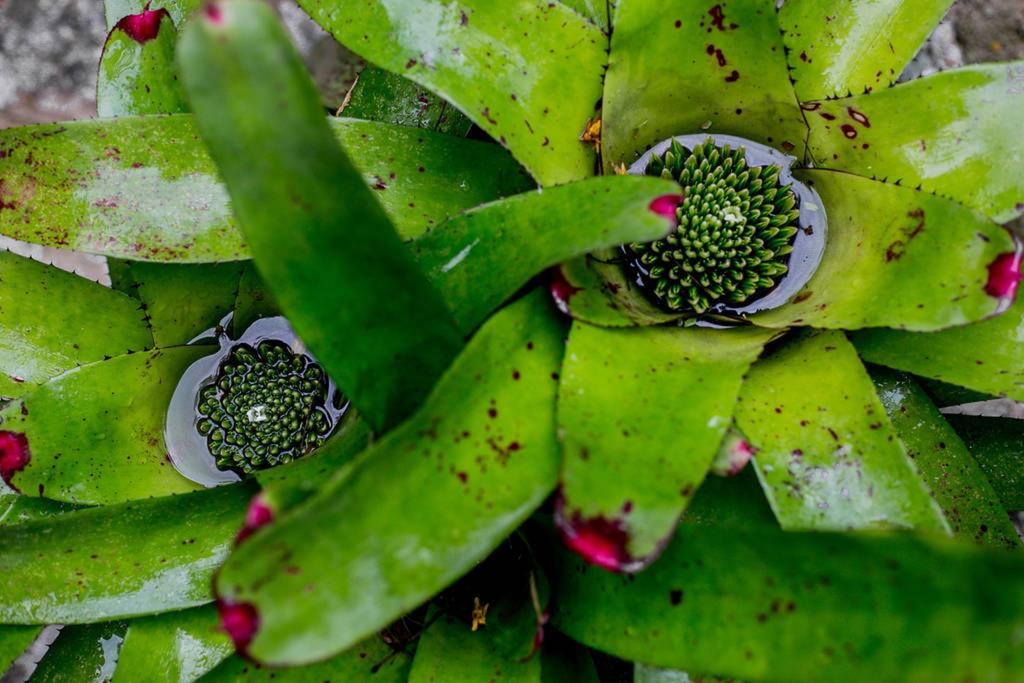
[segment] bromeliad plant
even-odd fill
[[[1018,424],[1005,420],[947,422],[913,376],[927,378],[940,406],[954,387],[1024,400],[1020,247],[1002,224],[1024,211],[1024,151],[1018,133],[1024,64],[978,66],[889,87],[949,3],[940,0],[667,2],[300,1],[338,41],[371,62],[335,117],[330,116],[269,9],[253,0],[106,3],[111,32],[99,70],[102,119],[0,131],[0,231],[17,238],[101,254],[110,260],[113,290],[5,253],[0,260],[2,299],[0,471],[8,485],[0,544],[0,646],[8,662],[48,623],[68,624],[36,672],[130,681],[294,677],[298,680],[595,680],[625,670],[638,681],[677,680],[684,671],[762,681],[1014,681],[1024,675],[1024,562],[1007,510],[1021,509]]]

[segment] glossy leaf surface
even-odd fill
[[[559,390],[558,422],[563,448],[562,490],[564,523],[577,527],[599,518],[620,526],[627,535],[624,562],[633,571],[654,558],[672,532],[679,517],[702,482],[730,422],[743,376],[773,333],[757,329],[711,330],[656,327],[609,329],[574,322],[569,337]]]
[[[686,0],[628,0],[617,3],[603,110],[603,159],[607,170],[613,164],[629,164],[651,146],[671,136],[702,132],[737,135],[788,152],[802,153],[807,129],[790,83],[774,4],[760,0],[733,0],[727,3],[697,2]]]
[[[299,4],[342,44],[375,64],[425,86],[453,104],[510,151],[543,186],[589,177],[595,160],[592,149],[578,140],[600,97],[607,39],[597,27],[560,3],[542,3],[531,0],[469,0],[456,4],[440,0],[418,1],[300,0]]]
[[[32,682],[45,683],[105,683],[110,680],[117,666],[119,652],[125,631],[125,624],[121,622],[64,626],[55,640],[43,656],[31,677]]]
[[[113,681],[117,683],[180,683],[197,680],[234,652],[234,647],[229,637],[222,631],[213,604],[130,621],[122,646]]]
[[[1024,62],[970,67],[944,72],[869,94],[805,105],[807,119],[811,126],[809,153],[824,167],[900,182],[958,200],[1000,222],[1007,222],[1024,211],[1024,145],[1020,138],[1019,113],[1024,105]]]
[[[990,265],[1003,253],[1013,251],[1012,240],[1005,229],[957,203],[916,190],[831,171],[805,171],[797,174],[818,191],[828,215],[828,237],[823,259],[812,278],[788,305],[753,316],[755,324],[771,326],[809,325],[814,327],[852,329],[882,326],[914,330],[934,330],[976,321],[997,312],[1002,301],[986,293]]]
[[[449,585],[491,551],[539,505],[555,487],[559,460],[554,427],[555,374],[561,360],[563,330],[539,292],[499,312],[477,333],[417,414],[382,439],[305,505],[272,524],[238,548],[218,576],[218,593],[228,601],[254,603],[261,625],[249,649],[253,657],[266,663],[291,664],[316,660],[349,647]],[[407,515],[411,499],[430,515]]]
[[[1024,296],[1007,311],[994,318],[966,326],[925,334],[882,329],[861,331],[853,337],[859,353],[868,361],[990,394],[1024,400],[1024,337],[1021,332],[1024,321]]]
[[[199,486],[179,474],[167,459],[163,436],[168,404],[179,379],[189,365],[210,351],[202,347],[181,347],[167,350],[121,356],[82,367],[45,384],[2,411],[4,429],[25,433],[32,457],[26,467],[13,475],[12,482],[22,493],[82,504],[105,504],[195,490]]]
[[[0,533],[0,621],[25,624],[94,622],[175,610],[205,604],[212,599],[210,588],[213,573],[222,562],[241,523],[253,488],[245,485],[234,485],[195,493],[74,511],[49,520],[15,526]]]
[[[647,242],[664,236],[671,226],[665,219],[649,210],[649,205],[659,196],[677,192],[679,188],[673,183],[659,179],[613,176],[577,182],[484,205],[453,218],[416,240],[412,249],[421,267],[442,294],[463,330],[472,330],[495,308],[533,277],[552,265],[597,249],[635,241]]]
[[[21,395],[53,377],[77,365],[152,346],[153,340],[137,301],[67,272],[8,252],[0,252],[0,396],[11,398]]]
[[[435,131],[461,137],[469,133],[473,123],[447,102],[400,75],[372,66],[367,66],[360,74],[350,94],[348,104],[343,107],[340,113],[347,117],[377,121]]]
[[[170,14],[153,8],[125,18],[113,28],[107,38],[100,61],[97,82],[97,105],[100,118],[127,115],[168,114],[188,111],[182,88],[177,77],[174,59],[177,31]]]
[[[909,528],[941,532],[948,531],[948,525],[898,438],[867,373],[852,346],[841,333],[826,332],[796,340],[755,364],[744,383],[736,413],[736,423],[755,449],[754,463],[766,494],[783,529],[822,529]]]
[[[295,330],[366,419],[377,429],[393,425],[413,411],[462,346],[461,336],[443,300],[421,272],[370,189],[334,139],[324,119],[318,97],[301,61],[271,10],[260,2],[225,2],[217,21],[205,17],[192,23],[181,44],[183,73],[194,111],[231,194],[234,207],[258,267]]]
[[[202,4],[202,0],[104,0],[105,12],[108,28],[112,28],[121,19],[126,15],[140,13],[146,8],[152,10],[165,9],[171,16],[176,26],[181,26],[183,21]]]
[[[884,88],[896,80],[949,8],[953,0],[786,0],[778,15],[788,51],[797,93],[803,101]]]
[[[19,494],[5,484],[0,489],[0,527],[11,526],[53,517],[77,509],[79,505]]]
[[[963,415],[947,415],[947,419],[964,441],[998,494],[1006,509],[1014,511],[1024,510],[1024,421],[1012,419],[979,417]]]
[[[990,546],[1017,549],[1021,541],[1002,504],[982,469],[952,428],[910,376],[876,367],[870,372],[878,394],[894,427],[908,454],[941,508],[954,534]]]

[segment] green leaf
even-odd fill
[[[678,519],[706,475],[732,417],[742,378],[773,333],[758,329],[713,330],[654,327],[610,329],[575,322],[570,333],[559,391],[558,420],[563,449],[562,500],[563,531],[571,542],[575,527],[599,518],[619,525],[629,538],[620,561],[632,572],[654,559],[672,533]]]
[[[685,672],[676,670],[653,667],[637,663],[634,669],[634,683],[738,683],[733,679],[724,679],[716,677],[702,676],[691,676]]]
[[[39,626],[19,626],[1,625],[0,630],[0,671],[7,671],[17,658],[21,656],[40,634],[41,630]]]
[[[970,325],[926,334],[882,329],[861,331],[853,337],[859,353],[868,361],[990,394],[1007,396],[1016,400],[1024,400],[1024,339],[1020,332],[1024,319],[1024,296],[1007,311],[994,318]]]
[[[866,680],[930,683],[974,679],[1014,681],[1024,672],[1024,645],[1017,636],[1024,624],[1024,559],[1021,555],[903,535],[782,532],[769,526],[751,525],[729,528],[693,525],[684,521],[662,559],[643,573],[626,578],[588,567],[563,552],[554,586],[559,599],[552,621],[571,638],[623,658],[657,666],[696,671],[713,671],[750,681],[859,683]]]
[[[573,9],[607,33],[609,20],[610,4],[605,0],[560,0],[561,4]]]
[[[140,19],[156,17],[155,35],[148,34],[149,26],[143,25],[137,28],[135,23],[118,23],[109,33],[100,59],[97,84],[97,103],[99,116],[106,117],[126,115],[169,114],[187,111],[187,104],[177,77],[174,59],[177,32],[170,14],[152,10],[157,14],[143,14]]]
[[[18,624],[81,623],[152,614],[201,605],[211,601],[212,575],[226,556],[236,531],[240,528],[253,488],[242,483],[193,493],[75,511],[51,519],[7,528],[0,536],[0,622]]]
[[[12,482],[22,493],[80,504],[105,504],[196,490],[198,485],[179,474],[167,458],[163,438],[168,404],[178,381],[187,367],[211,350],[200,346],[125,355],[92,364],[65,374],[25,396],[0,413],[6,430],[25,433],[32,458],[24,469],[14,474]]]
[[[166,9],[170,14],[176,26],[180,26],[185,19],[201,5],[203,0],[104,0],[106,20],[108,29],[112,29],[120,19],[127,15],[140,13],[147,7],[152,10]]]
[[[621,0],[614,13],[610,65],[606,79],[603,115],[603,158],[606,169],[618,163],[630,164],[649,147],[671,136],[702,132],[736,135],[801,155],[807,130],[791,85],[773,3],[762,0],[733,0],[727,4],[695,3],[690,0]]]
[[[185,81],[199,124],[225,179],[258,267],[294,328],[363,416],[377,429],[393,425],[412,412],[457,353],[463,342],[450,311],[419,268],[360,174],[334,140],[322,114],[317,95],[301,61],[269,7],[257,1],[224,2],[220,19],[194,21],[183,38],[181,52]]]
[[[649,241],[663,237],[670,227],[665,219],[647,208],[656,197],[679,191],[678,186],[668,181],[648,178],[611,176],[582,181],[502,200],[473,209],[450,220],[416,240],[413,249],[420,266],[441,293],[462,329],[471,330],[493,310],[535,275],[560,262],[596,249],[634,241]]]
[[[828,214],[828,234],[823,259],[812,278],[788,305],[752,316],[755,324],[776,327],[803,325],[824,328],[858,329],[865,327],[890,327],[913,330],[936,330],[979,320],[998,312],[1002,300],[985,293],[989,266],[1000,254],[1014,250],[1009,232],[960,204],[919,191],[834,171],[805,171],[797,174],[817,190]]]
[[[34,243],[136,260],[188,262],[229,261],[250,256],[231,210],[228,195],[189,114],[162,117],[125,117],[113,120],[75,122],[0,130],[0,195],[0,233]],[[370,122],[331,118],[329,124],[403,237],[409,239],[464,209],[529,188],[532,184],[508,153],[497,146],[416,129]]]
[[[658,325],[679,320],[682,315],[667,313],[654,305],[648,296],[643,293],[628,276],[621,263],[622,254],[616,249],[605,249],[563,263],[554,275],[551,285],[552,294],[561,308],[575,319],[604,327],[625,327]]]
[[[80,508],[73,504],[25,495],[20,495],[5,484],[1,484],[0,489],[0,527],[16,525],[48,518],[62,514]]]
[[[824,167],[896,181],[955,199],[1005,224],[1024,211],[1024,144],[1021,140],[1018,115],[1024,105],[1024,62],[974,66],[933,75],[875,93],[804,105],[810,126],[809,153]]]
[[[994,488],[1006,509],[1016,511],[1024,510],[1024,421],[1013,419],[979,417],[963,415],[947,415],[946,418],[963,440]]]
[[[151,347],[153,340],[137,301],[62,270],[7,252],[0,252],[0,396],[12,398],[20,396],[53,377],[80,364],[96,361],[108,356]]]
[[[373,66],[367,66],[360,74],[339,114],[349,117],[431,130],[460,137],[466,136],[472,127],[473,123],[460,112],[445,101],[406,78]]]
[[[130,621],[124,640],[113,679],[114,683],[176,683],[196,680],[234,653],[234,647],[229,637],[221,630],[216,609],[213,604]]]
[[[260,276],[254,264],[250,261],[245,264],[239,283],[235,304],[232,327],[236,335],[247,329],[252,323],[261,318],[279,316],[282,312]]]
[[[541,185],[551,185],[584,178],[593,173],[594,153],[578,139],[601,96],[607,41],[599,28],[560,3],[542,3],[531,0],[464,0],[460,3],[369,0],[300,0],[299,4],[343,45],[379,66],[422,85],[453,104],[510,151]]]
[[[340,683],[406,683],[413,657],[404,652],[391,650],[378,636],[374,635],[337,656],[311,665],[295,668],[264,668],[239,656],[233,656],[200,680],[204,683],[247,681],[272,681],[276,683],[307,683],[311,681],[336,681]]]
[[[1016,549],[1022,544],[1016,530],[982,469],[952,428],[910,376],[875,367],[870,373],[877,392],[898,435],[932,494],[940,506],[954,533],[985,545]]]
[[[951,5],[953,0],[873,0],[868,2],[844,0],[786,0],[778,15],[793,72],[796,92],[802,100],[818,99],[855,92],[877,90],[894,83]],[[908,116],[906,123],[915,124]]]
[[[65,626],[46,652],[31,677],[32,683],[105,683],[110,680],[118,663],[118,652],[123,641],[126,625],[122,622]]]
[[[422,409],[343,471],[306,504],[267,527],[238,548],[218,576],[217,592],[228,601],[254,603],[261,625],[249,649],[255,660],[281,665],[313,661],[345,649],[426,600],[470,569],[541,504],[555,486],[559,462],[554,423],[554,400],[564,332],[540,291],[502,310],[483,326],[432,392]],[[410,514],[410,504],[431,514]]]
[[[867,374],[849,341],[839,332],[825,332],[793,341],[754,365],[742,389],[736,415],[737,424],[755,449],[754,463],[766,494],[783,529],[825,529],[904,528],[948,532],[949,526],[901,444]]]
[[[575,683],[600,683],[595,666],[589,650],[548,627],[545,633],[543,646],[540,652],[542,681],[546,683],[564,683],[569,680]]]

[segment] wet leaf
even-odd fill
[[[0,620],[6,623],[29,624],[92,622],[164,612],[205,604],[213,599],[210,590],[213,573],[222,562],[240,525],[254,488],[240,484],[193,493],[81,510],[47,520],[11,527],[0,534]]]
[[[109,682],[118,664],[118,655],[126,628],[123,621],[97,624],[73,625],[63,627],[56,639],[43,656],[31,677],[32,682],[49,683],[104,683]]]
[[[1013,419],[978,417],[963,415],[947,415],[946,418],[963,440],[994,488],[1006,509],[1016,511],[1024,510],[1024,434],[1024,421]]]
[[[299,4],[339,42],[376,65],[403,76],[435,92],[456,107],[509,150],[543,186],[580,179],[593,173],[593,150],[577,140],[601,95],[601,79],[605,63],[607,40],[597,27],[561,4],[514,0],[498,3],[487,0],[465,0],[459,3],[410,1],[300,0]]]
[[[202,4],[202,0],[104,0],[105,12],[108,29],[112,29],[117,22],[126,15],[140,13],[147,7],[152,10],[165,9],[170,15],[175,25],[181,26],[183,21]]]
[[[955,199],[1004,224],[1024,212],[1024,151],[1019,128],[1019,113],[1024,105],[1024,62],[975,66],[941,73],[870,94],[805,104],[807,119],[811,126],[810,152],[820,166],[896,181]]]
[[[137,301],[67,272],[8,252],[0,252],[0,396],[14,398],[32,390],[38,385],[73,367],[110,356],[151,347],[153,340]]]
[[[407,78],[370,65],[366,67],[360,74],[349,95],[349,100],[339,113],[349,117],[425,129],[462,137],[468,134],[473,125],[471,121],[450,104]]]
[[[180,475],[167,458],[163,438],[167,408],[178,380],[188,366],[210,351],[202,347],[180,347],[171,349],[126,355],[88,365],[52,380],[0,412],[4,429],[25,434],[32,458],[24,468],[13,475],[12,483],[23,493],[79,504],[105,504],[195,490],[199,486]]]
[[[219,20],[194,21],[181,42],[183,73],[194,111],[230,191],[235,212],[245,232],[258,268],[296,331],[363,416],[377,429],[395,424],[414,410],[462,346],[461,334],[443,300],[422,273],[370,189],[334,139],[322,115],[317,93],[272,11],[260,2],[225,2]]]
[[[870,373],[879,396],[899,437],[947,519],[954,534],[990,546],[1017,549],[1022,542],[985,473],[952,428],[910,376],[881,368],[873,368]]]
[[[832,171],[804,171],[797,174],[817,190],[828,214],[828,237],[823,259],[813,277],[788,305],[752,316],[755,324],[776,327],[806,325],[822,328],[858,329],[865,327],[890,327],[913,330],[935,330],[980,320],[997,312],[1003,301],[986,293],[990,265],[1003,253],[1013,251],[1013,243],[1007,230],[955,202],[912,189]]]
[[[163,683],[176,683],[195,680],[215,667],[235,651],[230,639],[220,628],[216,609],[212,604],[130,621],[113,678],[114,683],[158,682]]]
[[[772,146],[785,152],[802,153],[807,130],[790,82],[773,4],[759,0],[734,0],[724,3],[683,0],[627,0],[619,3],[615,9],[610,62],[606,83],[603,114],[603,159],[607,171],[613,164],[633,162],[640,153],[670,136],[702,132],[736,135]]]
[[[626,544],[617,548],[616,558],[601,552],[602,567],[634,571],[654,559],[670,536],[677,521],[704,478],[730,421],[743,376],[773,333],[757,329],[713,330],[652,327],[615,330],[575,322],[570,333],[559,391],[558,421],[563,450],[562,495],[563,532],[570,544],[585,541],[585,534],[599,519],[625,534]]]
[[[797,93],[804,101],[880,89],[894,83],[952,4],[952,0],[876,0],[868,2],[841,0],[786,0],[778,13]]]
[[[755,449],[754,464],[767,496],[783,529],[840,530],[874,528],[916,529],[948,533],[949,525],[902,445],[855,350],[841,333],[825,332],[793,341],[755,364],[744,383],[736,413],[737,424]]]
[[[494,309],[534,276],[553,265],[596,249],[634,241],[648,241],[662,237],[670,227],[665,219],[648,209],[655,197],[679,191],[675,184],[658,179],[614,176],[592,179],[505,199],[470,210],[433,229],[415,241],[413,251],[421,267],[442,294],[463,330],[472,330]]]
[[[345,649],[409,611],[458,578],[492,550],[546,498],[555,485],[559,462],[554,425],[555,374],[561,361],[563,331],[540,291],[500,311],[477,333],[418,413],[378,442],[304,505],[272,524],[240,546],[220,573],[216,587],[224,600],[255,604],[261,625],[250,647],[250,654],[259,661],[282,665],[313,661]],[[409,515],[414,500],[415,509],[432,511],[430,515]]]

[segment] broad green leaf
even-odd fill
[[[136,260],[195,262],[239,260],[250,255],[232,214],[228,195],[189,114],[162,117],[125,117],[116,119],[0,129],[0,202],[0,233],[31,242]],[[513,159],[497,145],[459,139],[429,131],[370,122],[331,118],[327,121],[403,237],[409,239],[466,208],[529,188],[532,184]]]
[[[736,135],[789,152],[802,153],[807,132],[788,74],[774,4],[765,0],[733,0],[725,4],[696,3],[689,0],[620,0],[615,8],[609,70],[606,79],[603,114],[603,158],[606,169],[617,163],[631,164],[639,154],[668,137],[701,132]]]
[[[0,630],[0,671],[7,671],[17,658],[21,656],[25,651],[36,639],[39,635],[41,630],[39,626],[21,626],[1,625]]]
[[[742,378],[773,333],[753,328],[729,330],[682,329],[677,327],[603,328],[576,322],[570,332],[559,390],[558,421],[563,451],[561,512],[563,532],[572,544],[576,531],[599,519],[618,526],[628,540],[619,558],[606,558],[633,572],[653,560],[672,533],[679,517],[704,479],[732,417]]]
[[[1016,530],[982,469],[952,428],[910,376],[875,367],[870,373],[877,392],[900,439],[932,494],[939,504],[955,535],[996,547],[1018,548],[1021,542]]]
[[[841,333],[827,332],[794,340],[756,363],[745,380],[736,414],[737,424],[755,449],[754,465],[772,507],[783,529],[822,529],[909,528],[948,533],[949,525],[901,444],[869,377],[852,346]]]
[[[966,326],[925,334],[882,329],[861,331],[853,337],[859,353],[868,361],[986,393],[1024,400],[1024,295],[1008,311],[994,318]]]
[[[9,527],[0,536],[0,622],[17,624],[84,623],[151,614],[201,605],[211,601],[212,575],[225,558],[254,490],[250,486],[239,484],[188,494],[138,501],[71,512],[47,520]]]
[[[348,101],[339,112],[345,116],[425,129],[462,137],[468,134],[473,124],[469,119],[445,101],[400,75],[368,65],[360,74],[348,97]]]
[[[309,683],[313,681],[334,681],[338,683],[406,683],[413,658],[405,652],[391,650],[378,636],[374,635],[343,653],[332,658],[303,667],[291,668],[264,668],[237,655],[231,657],[211,672],[199,680],[203,683],[246,681],[265,681],[277,683]]]
[[[981,548],[964,542],[926,540],[909,535],[845,534],[822,532],[787,532],[755,524],[732,527],[698,526],[684,521],[664,556],[646,571],[626,578],[589,567],[563,551],[554,583],[558,600],[552,623],[572,638],[622,658],[656,666],[693,671],[713,671],[747,681],[861,683],[866,680],[930,683],[970,680],[1017,681],[1024,671],[1024,643],[1018,637],[1024,625],[1024,555]]]
[[[32,458],[24,469],[13,474],[12,482],[22,493],[80,504],[106,504],[196,490],[198,485],[179,474],[167,458],[163,439],[167,410],[174,388],[187,367],[210,351],[203,347],[182,347],[121,356],[85,366],[60,376],[18,400],[0,414],[6,430],[25,433]]]
[[[171,14],[155,9],[125,17],[116,24],[107,37],[100,60],[97,84],[97,104],[99,117],[128,115],[169,114],[187,111],[187,105],[176,72],[174,57],[177,34]]]
[[[259,318],[279,316],[282,312],[260,276],[254,264],[250,261],[245,264],[239,283],[235,304],[232,325],[235,335],[240,334]]]
[[[819,99],[856,92],[878,90],[894,83],[951,5],[953,0],[785,0],[778,15],[785,41],[797,93],[802,100]]]
[[[122,622],[104,623],[65,626],[40,661],[30,679],[35,683],[106,683],[110,680],[118,664],[118,654],[123,641],[126,625]]]
[[[414,608],[465,573],[536,509],[554,488],[559,462],[554,423],[555,379],[562,353],[562,328],[539,291],[499,312],[479,331],[433,391],[421,410],[375,445],[306,504],[267,527],[239,547],[218,576],[217,590],[228,601],[254,604],[261,625],[248,650],[256,660],[279,665],[311,662],[347,648]],[[410,502],[431,514],[409,515]]]
[[[157,347],[166,347],[187,343],[204,332],[214,327],[234,308],[240,280],[246,264],[236,262],[217,264],[177,264],[130,262],[131,274],[138,288],[136,293],[144,304]]]
[[[130,621],[121,649],[113,682],[118,683],[190,683],[211,670],[235,651],[229,636],[221,630],[216,610],[213,605],[198,607]]]
[[[153,340],[137,301],[77,276],[9,252],[0,252],[0,396],[10,398],[20,396],[53,377],[78,365],[134,350],[152,347]]]
[[[1024,107],[1024,62],[967,67],[934,75],[866,95],[804,104],[811,129],[809,152],[823,167],[897,181],[958,200],[1004,224],[1024,211],[1024,147],[1019,130],[1019,113]]]
[[[1024,421],[1012,419],[979,417],[963,415],[947,415],[946,418],[964,441],[1007,509],[1015,511],[1024,510]]]
[[[464,0],[458,4],[439,0],[299,0],[299,4],[343,45],[375,64],[432,90],[456,107],[509,150],[543,186],[585,178],[593,173],[594,155],[592,149],[578,140],[601,97],[602,77],[606,59],[607,40],[598,27],[559,3],[530,0]]]
[[[413,251],[421,267],[440,292],[463,330],[472,330],[493,310],[534,276],[552,265],[597,249],[635,241],[645,242],[663,237],[670,227],[666,220],[647,208],[656,197],[678,191],[678,186],[668,181],[631,176],[611,176],[582,181],[502,200],[470,210],[437,227],[415,241]]]
[[[442,298],[423,275],[371,191],[332,136],[304,66],[269,7],[255,0],[242,0],[220,4],[222,14],[192,22],[181,43],[183,74],[199,124],[231,192],[234,210],[250,244],[256,264],[298,334],[370,424],[378,429],[395,424],[414,410],[462,346],[461,336]]]
[[[120,19],[128,15],[139,13],[148,8],[152,10],[163,9],[168,10],[176,26],[181,26],[183,21],[202,4],[203,0],[104,0],[106,20],[108,29],[112,29]]]
[[[803,181],[811,183],[824,203],[828,218],[828,234],[823,259],[812,278],[788,305],[752,316],[754,323],[772,327],[803,325],[824,328],[858,329],[865,327],[890,327],[912,330],[935,330],[980,320],[999,311],[1001,300],[986,293],[989,266],[1000,254],[1014,250],[1012,240],[1007,230],[957,203],[924,192],[838,172],[821,170],[797,173]]]

